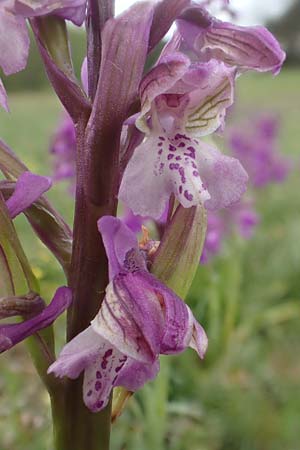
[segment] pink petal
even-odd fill
[[[144,216],[150,216],[157,219],[163,214],[166,205],[172,192],[172,188],[168,180],[165,176],[164,166],[159,166],[164,163],[158,154],[157,145],[161,142],[159,138],[167,139],[163,136],[158,136],[154,135],[149,137],[135,149],[134,153],[129,162],[124,173],[119,192],[119,199],[124,203],[132,210],[134,214]]]
[[[197,352],[201,359],[203,359],[205,355],[208,345],[208,339],[206,334],[202,326],[194,319],[193,324],[193,328],[191,342],[190,340],[189,346]]]
[[[222,60],[229,65],[235,66],[242,70],[253,69],[261,72],[272,71],[275,75],[279,72],[284,61],[285,55],[276,39],[266,28],[259,26],[249,27],[239,26],[218,20],[208,14],[203,8],[195,6],[187,9],[182,15],[178,23],[179,30],[186,42],[197,52],[200,57],[205,57],[205,52],[209,52],[207,56]]]
[[[123,269],[127,253],[133,249],[138,251],[138,243],[135,235],[121,220],[111,216],[103,216],[98,222],[98,229],[101,234],[108,259],[109,263],[109,277],[111,281],[118,273],[120,273]]]
[[[108,344],[104,339],[94,332],[90,325],[88,328],[79,334],[64,346],[57,359],[48,369],[48,373],[53,373],[58,377],[62,377],[66,376],[72,379],[78,378],[79,374],[101,354]]]
[[[197,162],[200,175],[209,193],[211,198],[205,202],[205,207],[212,210],[228,206],[238,201],[246,190],[247,186],[248,176],[246,172],[237,159],[221,154],[218,150],[211,146],[201,142],[201,151],[197,152]]]
[[[8,10],[10,4],[6,1],[2,1],[0,7],[0,46],[1,50],[0,55],[0,64],[6,76],[12,74],[24,69],[27,63],[30,41],[25,20],[22,17],[16,16]]]
[[[43,311],[32,318],[16,324],[9,324],[0,326],[0,353],[15,345],[28,337],[49,326],[55,321],[57,317],[63,313],[70,305],[72,300],[72,294],[70,289],[66,287],[60,287],[56,292],[51,302]]]
[[[160,95],[172,88],[176,82],[181,78],[188,69],[190,62],[188,58],[182,54],[174,52],[175,53],[168,54],[162,59],[159,62],[143,79],[140,85],[141,111],[141,114],[136,124],[141,131],[148,131],[147,121],[145,115],[150,111],[153,100]]]
[[[38,0],[40,1],[32,0],[15,0],[15,9],[16,13],[25,17],[35,17],[42,16],[50,14],[54,14],[61,17],[65,19],[71,20],[74,24],[80,26],[83,22],[85,18],[86,8],[86,0]]]
[[[106,345],[102,348],[101,355],[99,355],[89,364],[84,373],[83,390],[83,396],[85,405],[93,412],[98,412],[106,406],[109,400],[110,394],[119,373],[127,359],[127,357],[125,356],[110,344],[106,342]]]
[[[149,285],[145,285],[144,278],[145,271],[129,272],[115,277],[113,281],[108,286],[106,290],[106,295],[99,312],[95,319],[91,323],[94,331],[100,335],[118,349],[124,354],[138,361],[146,363],[152,363],[156,358],[159,353],[160,342],[163,331],[163,316],[156,293]]]
[[[190,136],[200,137],[208,135],[219,129],[224,127],[224,121],[227,109],[233,104],[235,71],[234,69],[226,67],[226,65],[215,60],[212,60],[207,63],[202,63],[197,65],[185,74],[183,78],[183,83],[194,85],[189,95],[190,100],[187,109],[187,114],[185,126],[186,133]]]
[[[14,192],[11,197],[7,200],[6,204],[10,213],[11,218],[15,218],[19,214],[24,211],[28,208],[36,201],[40,198],[43,193],[50,189],[52,182],[50,178],[33,174],[33,173],[27,171],[21,174],[16,183]]]
[[[113,386],[122,386],[128,390],[133,392],[143,387],[146,382],[151,381],[155,379],[160,369],[159,358],[154,363],[150,364],[144,364],[136,361],[130,358],[129,357],[119,374]]]
[[[211,197],[209,192],[203,185],[203,181],[200,177],[197,165],[196,157],[198,142],[182,134],[178,133],[171,139],[164,135],[157,135],[153,132],[141,145],[137,147],[131,159],[128,164],[124,174],[119,193],[119,198],[130,207],[134,214],[138,214],[144,216],[148,216],[159,219],[162,215],[170,195],[174,193],[180,202],[185,207],[190,207],[204,202]]]

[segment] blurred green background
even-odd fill
[[[248,243],[234,236],[226,242],[222,254],[205,266],[200,266],[188,299],[195,315],[207,330],[210,342],[207,358],[201,363],[191,350],[176,358],[163,359],[160,376],[131,399],[125,412],[113,427],[112,450],[299,450],[300,414],[300,361],[299,354],[300,322],[300,190],[299,186],[300,164],[300,89],[300,68],[288,65],[277,78],[267,75],[245,75],[238,81],[235,110],[228,125],[236,123],[241,119],[258,115],[262,110],[279,114],[281,121],[280,150],[294,158],[293,172],[286,183],[270,186],[261,192],[257,200],[261,221],[253,238]],[[52,160],[48,152],[49,138],[59,120],[61,108],[53,93],[49,89],[35,49],[31,55],[29,69],[4,81],[9,92],[10,114],[0,111],[0,136],[9,144],[34,172],[51,175]],[[48,398],[32,366],[24,345],[20,345],[0,357],[0,450],[51,450],[51,425]],[[15,221],[26,251],[41,285],[43,297],[50,299],[57,286],[65,282],[56,262],[42,244],[37,241],[27,224],[21,216]],[[62,183],[54,186],[49,196],[60,212],[72,223],[73,201],[67,192],[66,185]],[[72,31],[72,37],[75,65],[78,73],[85,49],[84,35]],[[55,326],[62,343],[62,317]]]

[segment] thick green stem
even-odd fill
[[[69,285],[72,289],[73,295],[72,305],[68,312],[67,325],[67,341],[71,339],[88,327],[100,308],[108,281],[108,267],[106,254],[100,234],[97,228],[97,220],[104,215],[115,215],[117,206],[116,188],[118,179],[118,171],[113,169],[118,168],[116,162],[111,166],[109,158],[105,179],[99,179],[99,170],[94,165],[92,172],[86,162],[95,159],[94,154],[98,152],[104,153],[99,162],[103,165],[105,160],[105,151],[110,147],[115,155],[113,159],[118,161],[119,140],[115,138],[115,146],[112,146],[112,139],[87,139],[89,131],[87,125],[88,117],[83,117],[77,125],[77,186],[74,225],[73,246]],[[97,414],[89,411],[83,402],[82,377],[75,380],[66,380],[60,407],[56,409],[56,402],[53,403],[56,446],[56,450],[109,450],[109,444],[111,413],[111,405],[109,404],[106,409]],[[106,189],[101,189],[101,182]],[[96,192],[96,196],[91,195]]]
[[[110,419],[111,410],[110,405],[100,413],[96,414],[90,412],[82,402],[82,377],[71,382],[66,386],[67,392],[61,392],[60,396],[56,390],[55,396],[51,397],[51,402],[53,422],[54,440],[54,446],[55,450],[109,450],[110,428]]]

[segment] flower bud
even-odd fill
[[[169,224],[168,224],[159,248],[156,253],[151,271],[156,277],[184,299],[188,292],[199,264],[205,238],[207,220],[206,217],[206,212],[203,205],[187,208],[183,208],[180,204],[177,208]]]

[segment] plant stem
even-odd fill
[[[110,405],[104,410],[97,414],[90,412],[82,402],[82,376],[79,379],[69,382],[67,386],[67,396],[62,392],[60,397],[56,392],[54,397],[51,397],[51,403],[53,420],[54,440],[54,446],[55,450],[109,450],[111,410]],[[70,412],[72,415],[70,421]]]
[[[112,152],[116,153],[118,159],[119,140],[115,140],[116,145],[112,147],[110,136],[108,143],[103,140],[88,140],[88,117],[82,117],[76,127],[77,135],[77,184],[72,257],[69,285],[72,289],[73,295],[72,305],[68,312],[67,325],[67,340],[70,340],[89,326],[90,322],[95,316],[100,308],[108,281],[108,267],[106,254],[100,234],[97,228],[97,220],[104,215],[115,215],[117,206],[116,190],[118,177],[118,170],[109,169],[101,181],[101,185],[105,184],[105,189],[100,189],[99,171],[95,165],[91,171],[90,164],[86,164],[87,160],[91,160],[96,151],[103,154],[109,146]],[[111,413],[111,404],[98,414],[90,412],[84,404],[82,398],[82,376],[76,380],[66,380],[62,401],[59,409],[53,402],[54,416],[58,413],[59,417],[54,418],[56,441],[56,450],[109,450],[109,444]],[[102,159],[98,157],[97,161],[101,164],[105,160],[104,155]],[[97,192],[96,197],[91,194]],[[113,167],[119,168],[115,163]]]

